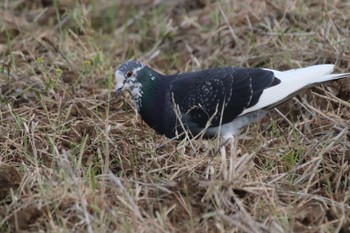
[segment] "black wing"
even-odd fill
[[[258,101],[264,89],[278,84],[281,81],[274,77],[273,72],[261,69],[249,68],[242,68],[226,67],[228,68],[211,69],[195,72],[181,74],[177,79],[173,81],[170,87],[170,92],[175,102],[179,107],[182,114],[186,114],[187,119],[201,127],[204,127],[211,118],[211,126],[217,126],[221,123],[227,123],[233,120],[247,108],[254,106]]]

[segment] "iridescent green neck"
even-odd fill
[[[152,101],[152,97],[157,91],[157,87],[159,86],[160,76],[159,74],[148,67],[144,67],[142,71],[138,71],[140,72],[137,77],[135,82],[130,91],[130,92],[138,110],[139,111],[140,111],[142,107],[147,107],[143,105],[149,105]]]

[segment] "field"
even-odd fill
[[[168,74],[221,66],[263,67],[284,70],[317,64],[330,63],[336,65],[336,72],[350,72],[350,2],[343,0],[307,1],[259,0],[233,1],[187,0],[172,1],[158,0],[102,1],[74,0],[2,0],[0,6],[0,232],[282,232],[350,232],[350,79],[331,82],[308,89],[270,112],[263,120],[244,129],[239,141],[238,155],[233,165],[219,155],[219,140],[170,140],[156,133],[144,123],[138,115],[127,92],[118,98],[113,95],[114,73],[117,66],[129,59],[141,60],[160,72]]]

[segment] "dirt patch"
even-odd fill
[[[7,216],[7,220],[5,221],[11,229],[15,232],[19,232],[23,230],[28,230],[31,224],[33,224],[40,215],[41,217],[41,212],[35,205],[31,205],[23,207],[14,211],[9,211],[5,209],[11,208],[4,203],[3,202],[4,206],[0,206],[0,215],[1,219],[5,219]],[[21,176],[18,170],[15,166],[10,165],[6,165],[2,164],[4,165],[0,165],[0,201],[2,200],[6,202],[6,198],[12,193],[10,192],[15,192],[19,186],[21,182]]]
[[[19,186],[21,182],[21,176],[15,166],[7,165],[0,165],[0,201],[4,199],[10,195],[12,189],[14,192]]]
[[[30,205],[13,213],[13,215],[9,218],[8,223],[11,229],[15,232],[17,232],[25,230],[29,230],[32,224],[34,224],[38,218],[42,215],[42,211],[39,209],[34,205]]]
[[[345,233],[350,232],[349,226],[349,213],[345,212],[346,213],[342,212],[341,208],[333,206],[330,207],[325,205],[322,203],[315,201],[313,201],[301,207],[296,209],[297,212],[295,214],[296,217],[294,227],[294,231],[302,233],[313,232],[322,232],[322,223],[329,224],[332,222],[335,222],[339,224],[340,233],[341,232]]]

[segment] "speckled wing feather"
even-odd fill
[[[170,92],[173,96],[175,102],[179,107],[182,114],[187,116],[187,119],[201,127],[205,127],[209,119],[212,119],[211,126],[217,126],[221,123],[223,124],[232,121],[246,109],[255,105],[258,101],[264,89],[279,83],[279,80],[275,78],[273,72],[261,69],[227,67],[218,69],[210,69],[197,72],[186,73],[186,75],[181,75],[173,81],[170,87]]]

